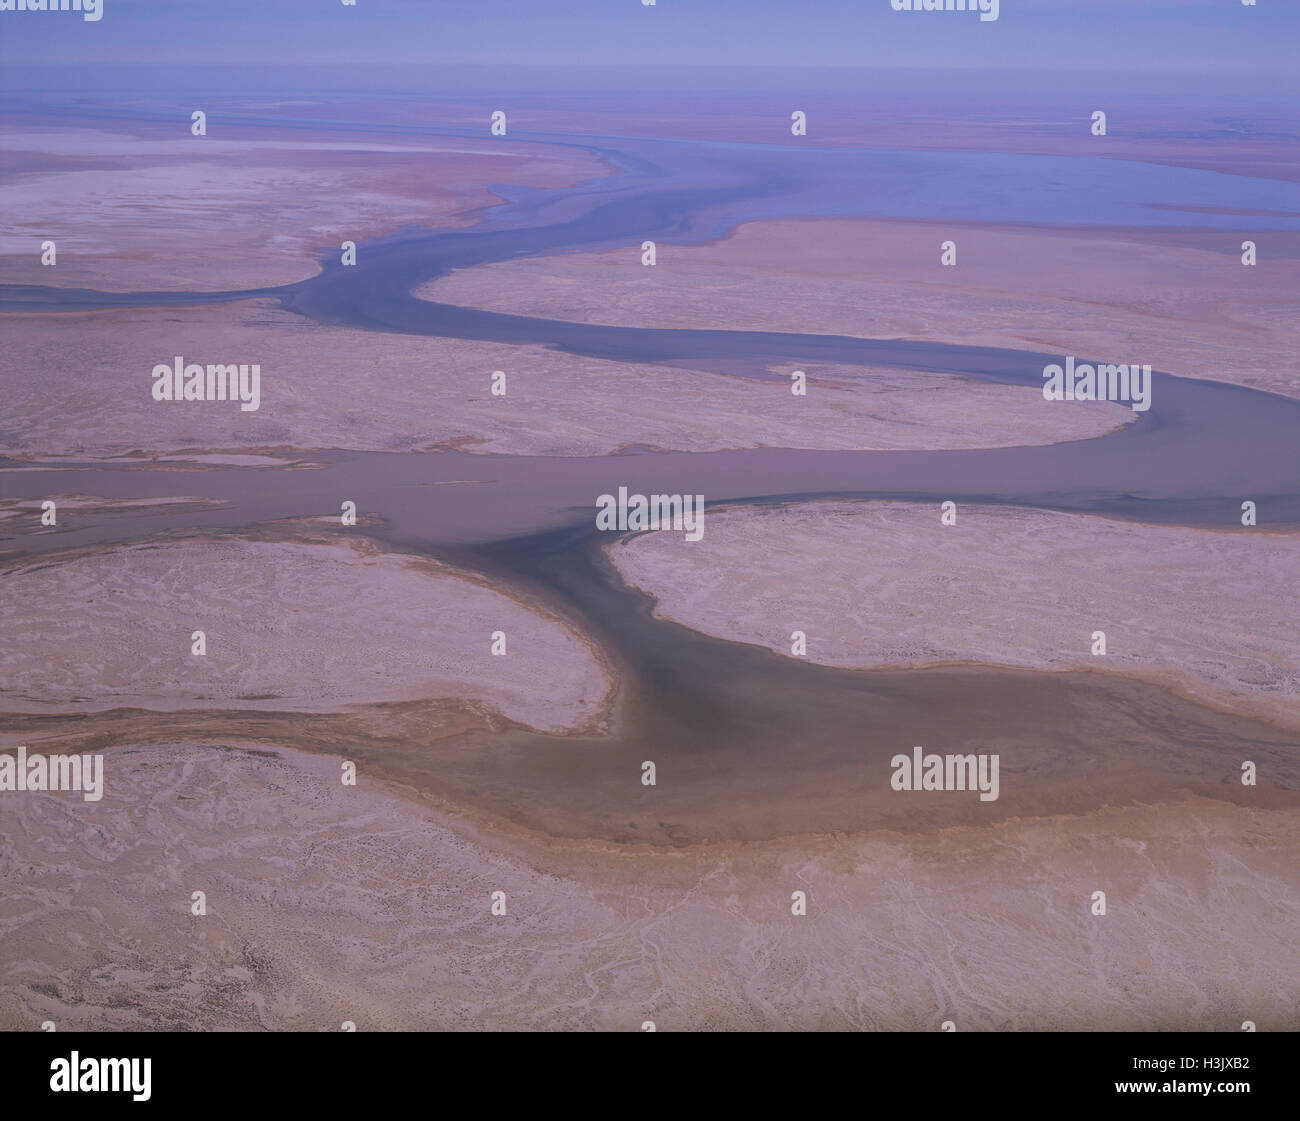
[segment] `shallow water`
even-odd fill
[[[446,557],[528,590],[568,614],[599,642],[622,680],[615,735],[601,738],[472,732],[447,740],[389,739],[370,745],[335,736],[329,717],[312,721],[311,747],[348,753],[426,789],[534,829],[561,835],[659,843],[878,828],[913,829],[1172,797],[1189,788],[1225,798],[1242,798],[1236,770],[1244,757],[1268,767],[1271,799],[1293,798],[1296,738],[1117,677],[960,669],[863,673],[816,666],[651,619],[646,598],[623,587],[601,560],[593,527],[595,496],[625,485],[635,493],[701,493],[710,503],[832,496],[997,502],[1113,514],[1138,520],[1238,527],[1242,500],[1258,503],[1261,525],[1300,525],[1300,402],[1239,387],[1156,374],[1151,409],[1123,431],[1056,446],[940,452],[826,452],[779,449],[580,458],[336,452],[307,453],[315,469],[78,465],[0,474],[0,498],[73,493],[131,499],[186,494],[221,499],[219,508],[80,512],[53,532],[0,531],[0,550],[22,556],[125,542],[169,531],[208,532],[306,516],[335,516],[346,498],[394,545]],[[114,295],[33,287],[0,289],[0,306],[30,310],[192,304],[267,295],[308,318],[356,328],[547,346],[578,355],[759,376],[777,362],[874,365],[959,373],[978,380],[1040,386],[1042,366],[1063,356],[934,343],[777,333],[615,327],[504,315],[414,299],[411,288],[454,269],[526,255],[711,238],[750,218],[827,214],[1023,221],[1236,227],[1249,217],[1154,210],[1154,204],[1300,211],[1300,186],[1196,171],[1091,160],[923,152],[895,153],[612,140],[599,147],[629,172],[559,192],[519,192],[474,230],[402,234],[363,246],[355,269],[326,264],[320,276],[293,286],[248,292]],[[995,804],[963,792],[918,799],[889,790],[889,758],[917,744],[937,752],[999,752],[1003,794]],[[214,736],[239,729],[240,716],[197,713]],[[649,790],[638,781],[643,759],[657,762],[660,784]],[[284,718],[282,739],[298,743],[295,719]],[[177,718],[148,718],[159,735]],[[1299,220],[1282,215],[1271,227],[1292,229]]]
[[[1263,760],[1270,776],[1266,804],[1300,805],[1300,738],[1251,720],[1208,710],[1153,686],[1103,674],[994,671],[974,667],[891,671],[845,671],[777,655],[763,648],[714,639],[651,616],[649,597],[626,588],[601,555],[598,533],[555,533],[481,549],[458,559],[557,603],[616,656],[623,684],[616,732],[609,738],[539,736],[522,730],[489,737],[476,731],[429,749],[385,751],[382,766],[438,792],[549,834],[662,844],[881,829],[913,831],[1052,813],[1081,812],[1104,804],[1162,801],[1188,789],[1230,801],[1242,798],[1240,759]],[[970,792],[932,793],[923,798],[890,789],[890,758],[919,744],[931,752],[998,753],[1001,757],[1001,796],[987,804]],[[652,790],[639,784],[644,760],[656,763],[658,783]]]

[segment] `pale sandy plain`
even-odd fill
[[[1001,347],[1143,365],[1180,376],[1218,380],[1300,397],[1294,354],[1300,345],[1300,329],[1289,294],[1300,285],[1299,240],[1293,235],[1258,235],[1259,261],[1253,268],[1240,264],[1241,235],[1035,229],[830,219],[747,223],[723,240],[695,246],[660,245],[655,267],[640,265],[640,247],[488,264],[435,280],[417,290],[423,298],[496,311],[622,326],[818,333]],[[956,241],[957,266],[941,266],[941,242]]]
[[[472,224],[472,211],[501,201],[486,184],[501,182],[536,187],[569,185],[610,173],[605,163],[578,150],[494,142],[461,142],[405,136],[391,140],[371,134],[227,127],[213,112],[206,137],[193,137],[187,116],[171,126],[117,123],[106,129],[25,123],[0,127],[0,149],[5,150],[5,173],[0,179],[0,208],[10,218],[0,239],[0,262],[6,282],[93,288],[110,291],[235,290],[292,283],[317,274],[316,253],[416,224],[450,227]],[[57,243],[57,265],[41,266],[41,244],[48,239]]]
[[[235,749],[211,740],[115,748],[106,753],[106,794],[97,804],[67,794],[8,794],[0,868],[7,891],[0,915],[0,1029],[35,1030],[48,1018],[61,1030],[202,1029],[340,1030],[346,1020],[362,1031],[428,1028],[641,1030],[762,1029],[938,1030],[946,1019],[961,1030],[1239,1030],[1246,1019],[1262,1030],[1287,1030],[1300,1017],[1300,981],[1277,965],[1294,954],[1289,935],[1300,918],[1294,863],[1300,817],[1194,799],[902,839],[883,834],[657,852],[620,847],[535,845],[406,800],[360,771],[357,787],[341,785],[339,760],[268,744]],[[808,915],[790,914],[795,890],[807,892]],[[489,913],[494,891],[506,892],[506,916]],[[1106,916],[1089,911],[1096,890],[1107,892]],[[206,916],[190,914],[194,891],[206,893]]]
[[[815,386],[802,398],[791,393],[790,366],[777,369],[786,380],[742,379],[670,367],[629,364],[567,355],[548,349],[368,332],[319,325],[261,300],[232,305],[170,310],[138,309],[37,318],[6,317],[6,352],[0,360],[0,454],[22,457],[110,457],[137,450],[155,454],[334,448],[416,452],[443,447],[510,454],[603,455],[632,444],[684,451],[770,446],[839,450],[969,448],[1051,443],[1097,436],[1132,422],[1135,414],[1127,405],[1101,401],[1064,409],[1033,389],[880,368],[803,366]],[[261,407],[246,412],[233,402],[157,402],[151,398],[153,366],[172,363],[178,354],[188,362],[259,364]],[[491,394],[492,374],[506,374],[506,395]]]
[[[774,507],[709,509],[703,539],[688,544],[679,533],[646,533],[626,539],[607,550],[625,580],[655,597],[657,614],[709,634],[790,654],[792,630],[805,631],[810,661],[859,668],[974,663],[1053,671],[1080,669],[1124,674],[1162,684],[1201,703],[1300,729],[1300,620],[1292,590],[1300,533],[1250,528],[1215,530],[1144,525],[1099,517],[999,506],[960,505],[955,526],[942,526],[938,504],[827,501]],[[1090,653],[1095,630],[1106,635],[1105,657]]]
[[[565,623],[432,560],[384,552],[368,541],[355,539],[316,543],[228,538],[142,544],[12,567],[4,573],[5,597],[0,612],[0,710],[9,713],[89,713],[124,708],[337,712],[355,704],[448,698],[478,706],[542,731],[590,728],[604,715],[614,685],[591,644]],[[191,634],[205,631],[206,655],[191,654]],[[491,654],[494,633],[506,634],[506,655]]]

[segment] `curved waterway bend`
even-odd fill
[[[580,458],[312,452],[313,470],[80,465],[0,473],[0,493],[164,497],[182,493],[221,500],[219,507],[85,513],[59,531],[2,538],[6,550],[26,555],[129,541],[168,532],[236,530],[303,516],[337,514],[340,495],[349,496],[392,544],[445,557],[546,598],[598,641],[622,683],[612,736],[549,737],[519,729],[452,736],[371,734],[339,718],[211,713],[126,715],[133,739],[166,738],[188,729],[346,753],[424,789],[518,824],[563,836],[660,843],[870,828],[926,828],[1009,816],[1085,809],[1108,801],[1161,800],[1190,789],[1240,799],[1239,758],[1264,760],[1278,780],[1270,797],[1290,798],[1295,788],[1295,738],[1255,722],[1214,712],[1148,685],[1099,674],[1039,674],[968,669],[864,672],[833,670],[710,638],[652,618],[645,598],[623,587],[601,557],[592,524],[595,497],[614,490],[703,493],[710,503],[835,496],[998,502],[1110,513],[1142,520],[1238,526],[1242,499],[1256,501],[1265,524],[1300,524],[1300,402],[1238,387],[1157,374],[1150,412],[1106,437],[1051,446],[941,452],[826,452],[779,449]],[[716,236],[738,220],[785,213],[776,196],[791,192],[788,178],[732,174],[731,181],[665,188],[663,176],[643,172],[557,196],[532,194],[471,230],[399,235],[364,245],[355,269],[327,264],[319,276],[284,288],[225,293],[110,294],[10,286],[0,296],[9,310],[198,304],[267,295],[311,319],[363,329],[547,346],[572,354],[762,377],[772,363],[882,364],[1038,387],[1043,365],[1062,356],[926,342],[783,333],[614,327],[499,314],[416,299],[413,288],[453,269],[525,255]],[[933,750],[996,751],[1003,755],[1003,795],[994,805],[954,795],[925,803],[888,796],[888,758],[917,742]],[[10,723],[73,735],[81,722],[25,718]],[[660,785],[651,792],[634,780],[647,757],[660,763]]]
[[[683,243],[719,237],[743,221],[811,214],[950,218],[1073,225],[1083,213],[1092,221],[1237,225],[1248,218],[1276,228],[1300,227],[1300,184],[1098,159],[667,142],[624,138],[599,142],[538,133],[537,140],[583,146],[625,171],[558,191],[521,191],[515,199],[482,212],[483,223],[471,229],[397,234],[361,246],[356,267],[342,267],[331,252],[314,278],[284,287],[216,293],[109,293],[31,286],[0,286],[0,309],[22,311],[185,305],[268,297],[315,321],[361,329],[547,347],[574,355],[763,378],[774,363],[882,366],[958,374],[981,380],[1042,388],[1042,367],[1065,356],[922,341],[788,333],[622,327],[503,314],[418,299],[415,287],[461,268],[526,256],[623,246],[632,258],[643,239]],[[500,493],[482,493],[478,505],[500,506],[504,517],[494,530],[487,510],[468,511],[463,541],[568,525],[569,507],[588,505],[613,484],[645,481],[644,491],[691,491],[712,500],[807,494],[887,494],[928,499],[1002,501],[1109,512],[1140,519],[1239,525],[1240,501],[1256,501],[1263,525],[1300,525],[1300,401],[1239,387],[1155,373],[1151,408],[1125,429],[1103,437],[1051,446],[944,452],[833,453],[771,450],[617,460],[525,461],[530,476],[555,485],[527,490],[535,516],[521,520]],[[1229,206],[1282,215],[1198,214],[1196,208]],[[1079,361],[1140,361],[1141,354],[1077,355]],[[411,468],[418,476],[450,465],[422,466],[417,456]],[[492,477],[515,474],[497,461]],[[871,330],[870,308],[863,308],[863,330]]]

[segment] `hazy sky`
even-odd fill
[[[0,60],[9,64],[73,62],[319,64],[467,63],[564,65],[626,64],[967,68],[975,66],[994,74],[1019,69],[1179,73],[1191,89],[1199,76],[1237,76],[1256,88],[1296,88],[1300,45],[1300,0],[1260,0],[1251,8],[1235,0],[1001,0],[998,21],[982,22],[971,12],[893,12],[889,0],[660,0],[651,8],[636,0],[360,0],[351,8],[336,0],[105,0],[100,22],[84,22],[78,13],[0,12]]]

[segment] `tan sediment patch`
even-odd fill
[[[1099,670],[1150,679],[1201,703],[1300,728],[1300,633],[1294,601],[1280,591],[1294,584],[1300,534],[1251,528],[1224,531],[1143,525],[1097,517],[1009,507],[962,505],[954,527],[941,526],[938,504],[830,501],[778,507],[710,510],[703,539],[691,544],[668,532],[638,535],[608,550],[624,579],[657,598],[656,613],[710,634],[790,654],[792,631],[806,631],[808,659],[844,667],[909,667],[965,662],[1046,670]],[[1106,632],[1107,654],[1091,655],[1094,631]]]
[[[416,289],[423,298],[496,311],[613,325],[838,334],[871,338],[906,338],[1067,354],[1108,362],[1137,362],[1179,376],[1212,379],[1300,397],[1294,358],[1300,337],[1292,294],[1300,283],[1295,236],[1275,233],[1259,240],[1259,263],[1249,268],[1240,263],[1242,235],[1000,228],[942,223],[819,219],[746,223],[727,238],[701,246],[660,245],[656,268],[641,267],[638,248],[500,262],[459,271]],[[950,239],[957,243],[957,267],[940,265],[940,244]]]
[[[429,1028],[638,1030],[648,1018],[660,1029],[859,1029],[935,1031],[949,1018],[962,1030],[1236,1030],[1248,1018],[1262,1030],[1295,1030],[1300,1002],[1288,934],[1300,917],[1294,862],[1300,839],[1300,816],[1186,799],[1175,803],[951,830],[922,840],[881,834],[655,852],[606,845],[560,846],[496,840],[450,816],[411,804],[361,771],[355,788],[341,785],[338,762],[267,744],[247,751],[207,740],[122,748],[107,753],[105,799],[90,804],[66,794],[5,794],[0,862],[0,1028],[24,1031],[52,1018],[60,1030],[224,1029],[337,1030],[350,1019],[363,1031]],[[790,914],[795,890],[807,892],[808,916]],[[493,891],[506,892],[507,915],[490,914]],[[1096,890],[1107,893],[1107,915],[1089,912]],[[206,916],[190,914],[194,891],[206,893]]]
[[[225,538],[171,540],[13,566],[4,576],[5,602],[0,614],[0,709],[10,713],[86,713],[128,707],[170,712],[192,709],[335,712],[354,705],[442,698],[474,702],[542,732],[586,727],[605,710],[614,684],[590,642],[549,612],[513,599],[468,576],[435,561],[384,552],[362,541],[310,544]],[[205,631],[207,655],[191,654],[192,631]],[[506,634],[506,656],[492,655],[493,633]]]
[[[1133,420],[1129,407],[1102,401],[1064,410],[1045,401],[1037,389],[984,384],[944,374],[808,365],[811,387],[806,398],[792,395],[788,366],[775,369],[777,380],[759,381],[573,356],[540,347],[444,340],[322,326],[259,300],[236,305],[186,309],[142,309],[7,320],[5,353],[0,359],[0,453],[22,456],[121,456],[133,452],[186,452],[321,448],[404,451],[446,447],[511,454],[578,456],[606,454],[631,444],[685,452],[767,446],[838,450],[940,449],[1042,444],[1099,436]],[[151,397],[155,364],[172,364],[178,354],[188,362],[260,364],[260,408],[243,412],[237,402],[158,402]],[[491,395],[492,374],[506,373],[506,396]],[[36,375],[59,370],[57,380]]]
[[[96,511],[133,510],[150,507],[191,506],[199,507],[221,505],[219,500],[190,496],[183,496],[137,499],[109,499],[93,496],[69,495],[51,495],[46,499],[11,499],[0,500],[0,521],[27,516],[33,520],[33,524],[39,524],[45,501],[54,501],[56,505],[55,516],[62,509],[81,512]]]

